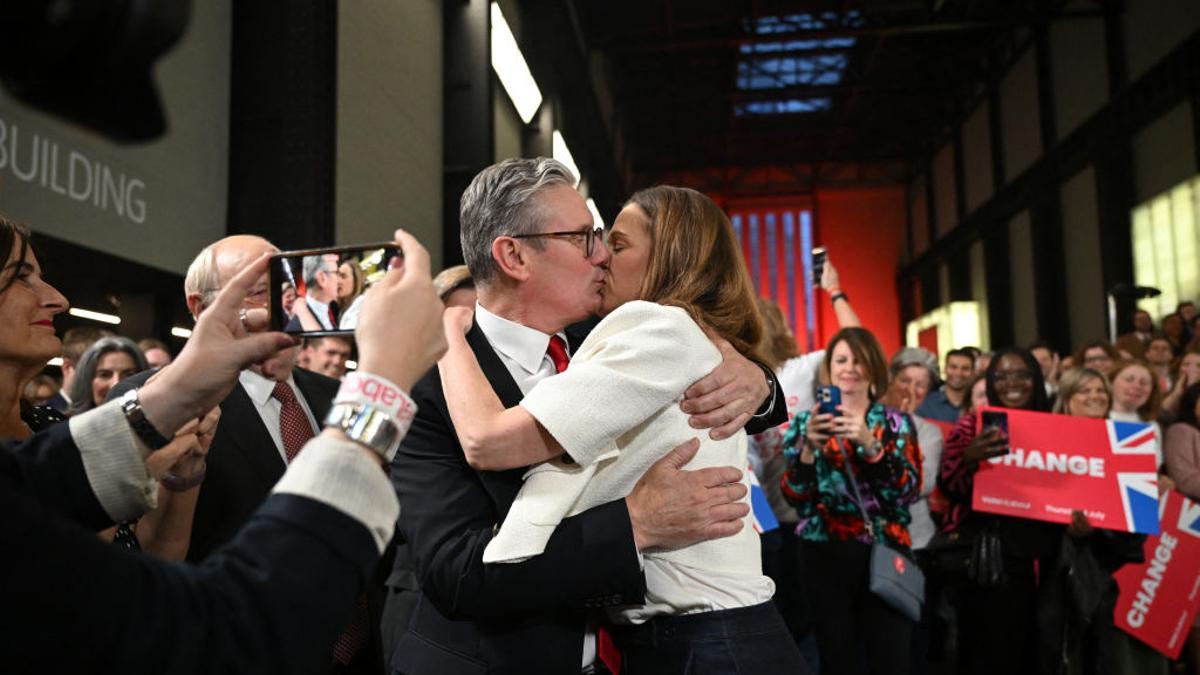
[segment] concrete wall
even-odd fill
[[[1066,311],[1069,322],[1072,345],[1106,334],[1106,304],[1101,267],[1097,262],[1101,259],[1094,169],[1088,167],[1063,184],[1060,197],[1063,221],[1064,271],[1066,275],[1068,304]]]
[[[1030,47],[1021,57],[1000,84],[1001,110],[1004,144],[1003,153],[1006,173],[1009,180],[1019,175],[1037,159],[1043,152],[1040,137],[1034,50]]]
[[[434,270],[440,267],[443,249],[441,220],[443,172],[442,149],[442,3],[437,0],[406,0],[402,2],[339,2],[337,146],[337,241],[342,244],[386,239],[399,226],[415,234],[430,251]]]
[[[933,166],[935,210],[936,220],[936,233],[939,238],[952,230],[958,222],[955,189],[955,176],[952,144],[946,143],[934,156]]]
[[[1143,129],[1133,137],[1133,147],[1136,193],[1139,202],[1145,201],[1195,175],[1197,171],[1191,104],[1183,103]]]
[[[1024,211],[1012,219],[1009,224],[1010,268],[1010,283],[1012,294],[1012,325],[1015,344],[1024,345],[1030,344],[1039,338],[1037,324],[1035,290],[1033,271],[1032,238],[1031,224],[1028,211]]]

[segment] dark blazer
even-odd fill
[[[436,367],[412,388],[419,412],[392,465],[392,479],[401,503],[398,556],[390,583],[400,590],[421,587],[407,629],[384,625],[383,633],[400,634],[389,663],[393,673],[568,673],[580,670],[584,632],[590,611],[617,605],[643,603],[645,585],[633,541],[632,528],[624,500],[615,501],[562,521],[543,554],[522,563],[483,565],[481,554],[503,520],[523,482],[524,469],[496,472],[476,471],[467,465],[447,408]],[[524,396],[477,325],[466,336],[487,377],[506,408],[517,405]],[[787,420],[784,394],[768,369],[763,370],[774,386],[777,404],[771,412],[746,424],[752,434]],[[573,352],[597,322],[593,319],[566,329]]]
[[[408,630],[400,639],[390,660],[393,672],[409,674],[528,673],[578,673],[589,609],[642,602],[645,589],[625,500],[618,500],[567,519],[556,530],[543,554],[522,563],[483,565],[482,554],[522,485],[523,469],[500,472],[475,471],[466,462],[447,409],[436,367],[412,388],[419,412],[393,463],[391,476],[401,503],[400,528],[408,544],[421,590]],[[484,371],[503,403],[511,408],[523,395],[477,326],[467,335]]]
[[[221,403],[221,416],[206,462],[206,475],[197,503],[187,561],[199,562],[232,538],[261,504],[284,473],[286,466],[261,418],[240,382]],[[339,387],[339,381],[301,368],[294,368],[293,377],[314,416],[319,428]],[[133,388],[140,388],[156,369],[150,369],[121,381],[110,390],[106,400],[111,401]]]
[[[295,495],[275,495],[268,499],[229,545],[198,566],[167,563],[149,556],[132,554],[98,540],[94,531],[113,524],[92,492],[67,425],[61,423],[15,447],[0,444],[0,538],[9,544],[0,560],[0,635],[0,662],[5,673],[311,673],[328,655],[379,555],[374,541],[364,524],[323,503]]]
[[[62,413],[66,413],[70,405],[66,399],[62,394],[60,390],[54,394],[47,402],[46,405]]]
[[[207,474],[197,502],[188,557],[189,561],[198,562],[231,539],[263,501],[283,474],[286,466],[266,427],[244,388],[239,383],[221,404],[221,416],[207,459]],[[292,377],[313,414],[319,428],[339,387],[337,380],[296,367]]]

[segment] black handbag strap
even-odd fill
[[[853,456],[851,453],[846,453],[843,447],[842,452],[846,455],[845,472],[854,493],[854,501],[859,510],[868,533],[873,541],[878,539],[876,532],[876,526],[866,511],[858,484],[854,476],[854,472],[851,463]]]

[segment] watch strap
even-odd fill
[[[158,450],[170,443],[171,439],[164,436],[152,425],[146,417],[142,406],[140,402],[138,389],[132,389],[118,399],[122,411],[127,421],[139,440],[151,450]]]

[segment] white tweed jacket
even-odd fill
[[[722,441],[711,440],[706,432],[689,427],[687,415],[679,408],[685,390],[721,363],[721,354],[683,309],[634,300],[621,306],[600,322],[576,351],[566,372],[540,381],[521,403],[578,463],[572,466],[550,461],[529,469],[519,495],[484,555],[484,563],[517,562],[541,553],[559,521],[627,495],[646,470],[676,445],[698,437],[702,447],[686,469],[722,466],[747,467],[747,438],[744,431]],[[711,577],[715,595],[728,595],[731,576],[735,588],[753,587],[756,592],[706,600],[704,609],[725,608],[766,601],[774,590],[769,579],[762,576],[759,538],[748,515],[739,535],[669,551],[645,554],[649,603],[660,590],[667,605],[678,605],[670,589],[656,589],[654,579],[687,577],[691,588]]]

